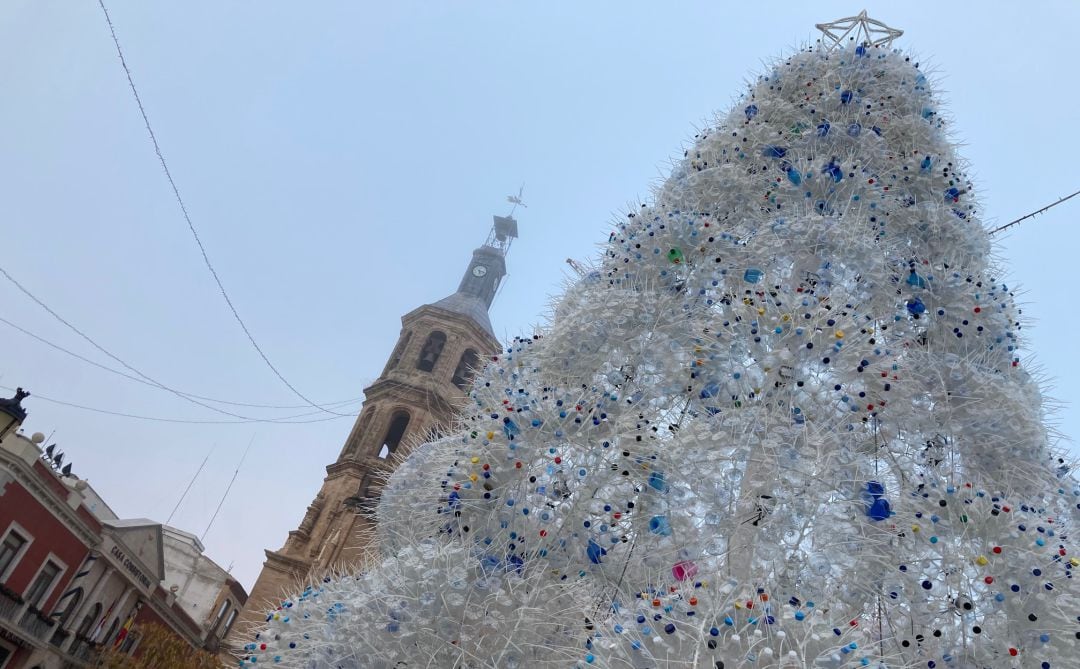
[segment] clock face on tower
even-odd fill
[[[472,274],[477,277],[481,277],[485,276],[488,270],[486,266],[482,265],[476,265],[472,270]]]

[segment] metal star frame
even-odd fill
[[[879,21],[869,18],[864,9],[857,16],[840,19],[831,22],[815,25],[823,34],[823,40],[826,44],[826,49],[832,49],[841,44],[844,39],[850,37],[854,39],[858,45],[871,46],[889,47],[894,40],[903,34],[902,30],[892,28]]]

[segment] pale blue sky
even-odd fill
[[[400,314],[452,292],[471,253],[522,181],[528,209],[518,211],[521,235],[509,258],[509,277],[491,312],[500,337],[531,331],[560,287],[567,257],[589,259],[617,213],[644,197],[697,125],[727,107],[761,65],[817,34],[813,24],[855,14],[863,5],[850,3],[592,2],[333,2],[109,0],[109,9],[155,130],[197,227],[236,305],[275,364],[308,396],[326,402],[354,397],[379,373],[398,333]],[[245,402],[299,404],[258,359],[217,294],[158,165],[95,0],[7,0],[0,16],[0,264],[66,318],[141,371],[188,392]],[[984,221],[997,225],[1079,189],[1075,43],[1080,4],[1061,2],[867,2],[869,14],[907,32],[897,45],[918,51],[924,68],[935,70],[982,197]],[[351,419],[296,425],[193,425],[147,422],[86,412],[30,398],[27,430],[48,432],[120,514],[164,520],[207,452],[211,461],[172,523],[201,535],[249,439],[256,440],[229,502],[206,539],[210,555],[251,586],[267,548],[278,548],[298,522],[351,426]],[[1080,435],[1080,356],[1076,356],[1077,199],[1003,237],[998,251],[1024,294],[1028,353],[1047,374],[1049,394],[1069,404],[1059,415],[1065,433]],[[142,415],[195,419],[228,419],[165,393],[86,366],[0,323],[0,382],[66,401]],[[82,354],[113,365],[2,280],[0,316]]]

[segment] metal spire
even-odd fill
[[[868,17],[865,9],[856,16],[839,19],[831,22],[815,25],[823,34],[823,39],[826,49],[831,49],[837,47],[847,38],[852,38],[858,46],[872,46],[889,47],[894,40],[903,34],[902,30],[891,28],[881,22]]]

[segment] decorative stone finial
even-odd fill
[[[12,398],[0,399],[0,412],[3,412],[21,422],[27,417],[27,411],[21,405],[21,401],[30,395],[30,391],[26,391],[19,387]]]
[[[831,22],[815,25],[823,34],[823,40],[826,49],[831,49],[840,45],[845,39],[850,37],[854,41],[856,46],[872,46],[889,47],[894,40],[903,34],[902,30],[892,28],[879,21],[869,18],[864,9],[857,16],[840,19]]]

